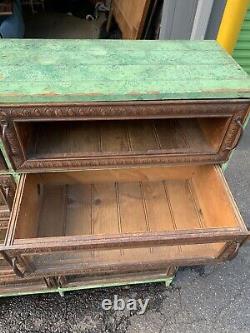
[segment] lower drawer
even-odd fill
[[[101,170],[91,170],[78,172],[22,175],[18,187],[5,244],[1,249],[12,264],[16,273],[21,276],[35,275],[39,276],[71,274],[81,272],[85,274],[141,271],[163,269],[171,265],[193,265],[228,259],[237,251],[238,246],[250,235],[241,218],[219,167],[210,166]]]

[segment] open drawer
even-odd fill
[[[89,105],[71,107],[59,106],[44,107],[39,105],[34,109],[27,107],[6,109],[5,116],[1,122],[3,142],[14,168],[22,172],[45,172],[53,170],[80,170],[87,168],[105,167],[105,168],[137,166],[159,166],[167,164],[218,164],[227,160],[231,151],[237,144],[242,131],[242,127],[249,104],[247,101],[205,101],[159,102],[107,104]]]
[[[67,274],[74,272],[119,272],[150,269],[161,269],[170,265],[192,265],[228,259],[237,251],[238,247],[249,235],[237,209],[219,167],[209,166],[191,166],[187,167],[143,168],[138,169],[88,170],[79,172],[36,174],[22,175],[18,187],[5,243],[2,250],[12,264],[15,271],[22,277],[28,274],[43,275]]]

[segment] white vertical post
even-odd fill
[[[214,1],[215,0],[199,0],[195,17],[191,36],[190,40],[203,40],[205,36],[209,21]]]

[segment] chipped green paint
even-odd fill
[[[115,40],[13,40],[1,39],[0,44],[0,104],[45,103],[60,103],[104,101],[153,100],[176,99],[242,98],[250,98],[250,78],[234,60],[214,41],[135,41]]]

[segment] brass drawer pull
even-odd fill
[[[232,146],[224,148],[224,151],[227,151],[234,150],[237,146],[242,136],[244,129],[243,125],[241,121],[241,118],[239,117],[234,120],[235,122],[239,127],[240,128],[239,133],[236,137],[232,145]]]

